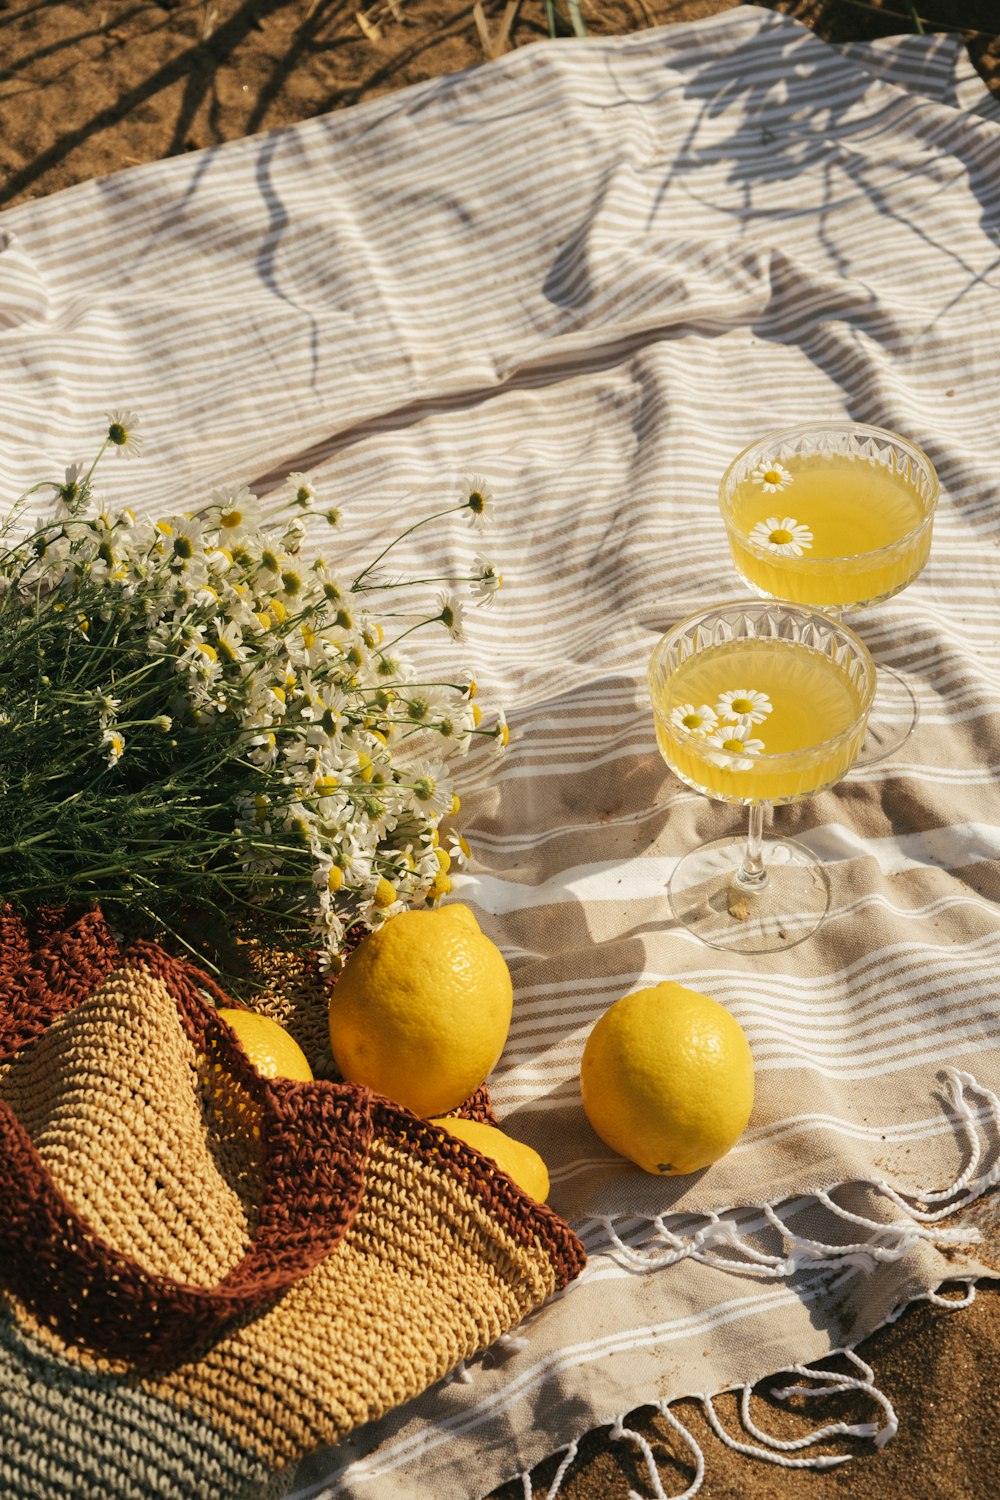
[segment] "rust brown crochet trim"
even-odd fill
[[[120,950],[99,910],[93,910],[67,919],[67,912],[44,908],[27,917],[6,906],[0,909],[0,1061],[45,1031],[57,1016],[71,1011],[108,976],[121,960]]]
[[[357,1092],[326,1084],[303,1090],[279,1102],[279,1118],[269,1129],[273,1153],[268,1160],[256,1233],[246,1257],[213,1288],[201,1288],[154,1275],[98,1237],[53,1184],[32,1143],[8,1107],[0,1104],[0,1256],[6,1283],[33,1313],[70,1342],[83,1342],[98,1353],[141,1367],[170,1365],[186,1357],[239,1316],[262,1309],[327,1255],[349,1226],[361,1197],[371,1124]]]
[[[494,1110],[486,1084],[479,1086],[469,1097],[454,1113],[462,1117],[497,1126],[499,1122]]]

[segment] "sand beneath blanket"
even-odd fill
[[[0,0],[0,208],[53,192],[74,183],[345,106],[405,85],[482,62],[501,34],[505,0],[483,0],[481,33],[470,4],[433,0],[375,0],[357,9],[327,0],[162,0],[157,4],[136,0]],[[881,1451],[855,1442],[856,1461],[826,1474],[782,1469],[741,1459],[712,1436],[695,1402],[676,1407],[703,1447],[707,1464],[704,1500],[821,1500],[860,1495],[873,1500],[993,1500],[1000,1472],[1000,1304],[999,1281],[984,1285],[972,1307],[955,1312],[918,1304],[861,1347],[900,1417],[899,1435]],[[559,1493],[567,1500],[624,1500],[631,1488],[643,1497],[654,1495],[637,1449],[598,1432],[586,1440]],[[909,0],[889,0],[880,16],[857,0],[780,0],[777,8],[798,16],[829,40],[859,39],[912,29]],[[1000,46],[996,0],[918,0],[917,11],[940,29],[965,29],[971,56],[989,85],[1000,93]],[[697,18],[730,8],[734,0],[584,0],[585,23],[593,34],[609,34]],[[686,1454],[661,1421],[639,1413],[630,1423],[648,1438],[661,1464],[666,1493],[681,1494],[693,1476]],[[513,14],[507,45],[523,47],[548,35],[542,0],[522,0]],[[797,1437],[808,1424],[761,1400],[756,1421],[781,1437]],[[823,1420],[865,1421],[876,1415],[860,1397],[824,1402]],[[556,1464],[549,1460],[534,1474],[534,1495],[546,1495]],[[495,1500],[524,1500],[518,1482],[493,1491]],[[717,1404],[730,1430],[737,1431],[732,1397]]]
[[[981,1283],[973,1306],[952,1312],[914,1303],[893,1326],[881,1329],[857,1349],[874,1369],[876,1385],[894,1405],[900,1421],[898,1435],[878,1452],[870,1442],[840,1441],[818,1446],[813,1452],[854,1452],[854,1461],[827,1472],[790,1470],[743,1458],[724,1446],[710,1431],[697,1401],[679,1401],[672,1408],[698,1441],[705,1458],[706,1478],[698,1500],[876,1500],[996,1500],[1000,1471],[1000,1282]],[[645,1499],[653,1496],[644,1459],[633,1444],[607,1441],[607,1429],[586,1438],[559,1492],[559,1500],[627,1500],[630,1489]],[[821,1421],[854,1423],[881,1419],[869,1400],[851,1396],[814,1403],[807,1421],[766,1400],[767,1388],[788,1383],[787,1379],[762,1382],[751,1416],[760,1428],[783,1439],[800,1437]],[[695,1476],[690,1454],[657,1414],[648,1408],[625,1423],[645,1436],[657,1458],[665,1495],[681,1495]],[[734,1396],[723,1396],[714,1403],[727,1431],[744,1441]],[[544,1498],[558,1463],[551,1459],[533,1471],[535,1500]],[[490,1500],[523,1500],[523,1486],[515,1481],[492,1491]],[[822,1364],[852,1373],[846,1362],[834,1358]]]

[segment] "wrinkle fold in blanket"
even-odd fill
[[[15,234],[0,232],[0,332],[46,321],[50,314],[50,306],[46,288],[38,269]]]
[[[547,1159],[554,1206],[585,1238],[589,1269],[509,1340],[431,1391],[302,1464],[295,1495],[470,1500],[639,1405],[732,1388],[851,1345],[951,1278],[969,1283],[999,1261],[993,1194],[1000,1154],[1000,1027],[994,978],[1000,953],[1000,615],[997,352],[1000,347],[1000,116],[955,38],[919,37],[833,48],[787,17],[745,6],[703,22],[606,39],[534,44],[487,65],[275,132],[143,167],[8,210],[0,225],[0,490],[10,498],[96,447],[104,409],[127,405],[143,416],[144,460],[101,470],[106,501],[150,514],[204,503],[214,485],[244,481],[267,501],[296,469],[344,514],[335,542],[345,577],[413,522],[457,498],[468,473],[485,475],[498,501],[490,537],[419,527],[392,554],[399,576],[435,577],[483,547],[506,580],[496,609],[466,611],[466,653],[486,700],[503,704],[512,732],[505,760],[471,753],[460,774],[461,824],[474,858],[454,887],[508,957],[516,991],[511,1037],[489,1087],[501,1124]],[[644,668],[658,636],[685,615],[743,595],[716,502],[718,479],[738,450],[771,427],[844,416],[899,431],[929,453],[942,483],[930,561],[918,581],[855,622],[879,663],[903,670],[920,700],[920,725],[901,750],[774,818],[825,860],[833,912],[817,936],[787,951],[750,958],[701,946],[671,923],[664,884],[683,853],[737,825],[740,813],[685,789],[663,766],[653,732]],[[619,996],[667,977],[719,998],[744,1025],[754,1054],[758,1095],[748,1131],[731,1153],[702,1174],[662,1182],[619,1160],[592,1132],[581,1109],[577,1073],[589,1028]]]

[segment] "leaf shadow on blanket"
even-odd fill
[[[989,163],[980,125],[970,113],[967,128],[956,132],[948,78],[926,85],[930,98],[895,89],[804,31],[783,45],[776,67],[774,40],[765,29],[736,69],[731,55],[665,82],[648,101],[621,92],[621,108],[676,101],[676,113],[663,134],[631,126],[555,254],[543,286],[545,298],[567,318],[559,333],[592,334],[594,361],[605,358],[610,341],[629,337],[629,351],[693,338],[695,345],[735,343],[732,360],[746,339],[773,345],[777,392],[785,388],[781,373],[791,351],[806,357],[829,385],[830,406],[855,420],[909,432],[914,400],[926,399],[926,373],[947,356],[955,337],[952,317],[969,298],[988,295],[999,263]],[[949,494],[960,499],[982,480],[972,460],[953,439],[937,441],[923,431],[909,433],[925,446]],[[980,236],[936,234],[931,226],[950,222],[942,206],[957,183],[981,205]],[[971,513],[971,528],[992,538],[992,519]],[[752,52],[758,42],[768,49],[755,70]],[[643,290],[637,298],[635,270],[641,261]],[[946,62],[955,39],[941,39]],[[962,391],[949,389],[944,397],[960,403]]]

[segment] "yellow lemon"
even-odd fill
[[[664,982],[617,1000],[597,1021],[586,1042],[580,1072],[583,1107],[595,1131],[606,1144],[650,1173],[670,1175],[694,1172],[721,1158],[736,1142],[750,1119],[754,1090],[753,1063],[745,1033],[730,1012],[717,1001],[673,982]]]
[[[457,903],[434,909],[408,910],[393,916],[361,942],[348,959],[332,993],[329,1010],[330,1043],[337,1066],[346,1079],[369,1087],[423,1116],[441,1115],[458,1106],[484,1081],[500,1057],[509,1029],[514,997],[507,964],[496,946],[482,933],[471,910]]]
[[[545,1202],[549,1191],[549,1176],[544,1160],[534,1149],[511,1137],[501,1130],[486,1123],[459,1117],[433,1118],[430,1123],[440,1126],[495,1162],[526,1194],[539,1202]]]
[[[218,1014],[234,1031],[244,1051],[259,1074],[267,1078],[281,1078],[299,1081],[312,1081],[313,1075],[305,1054],[287,1031],[276,1022],[261,1014],[248,1010],[232,1008],[220,1008]]]

